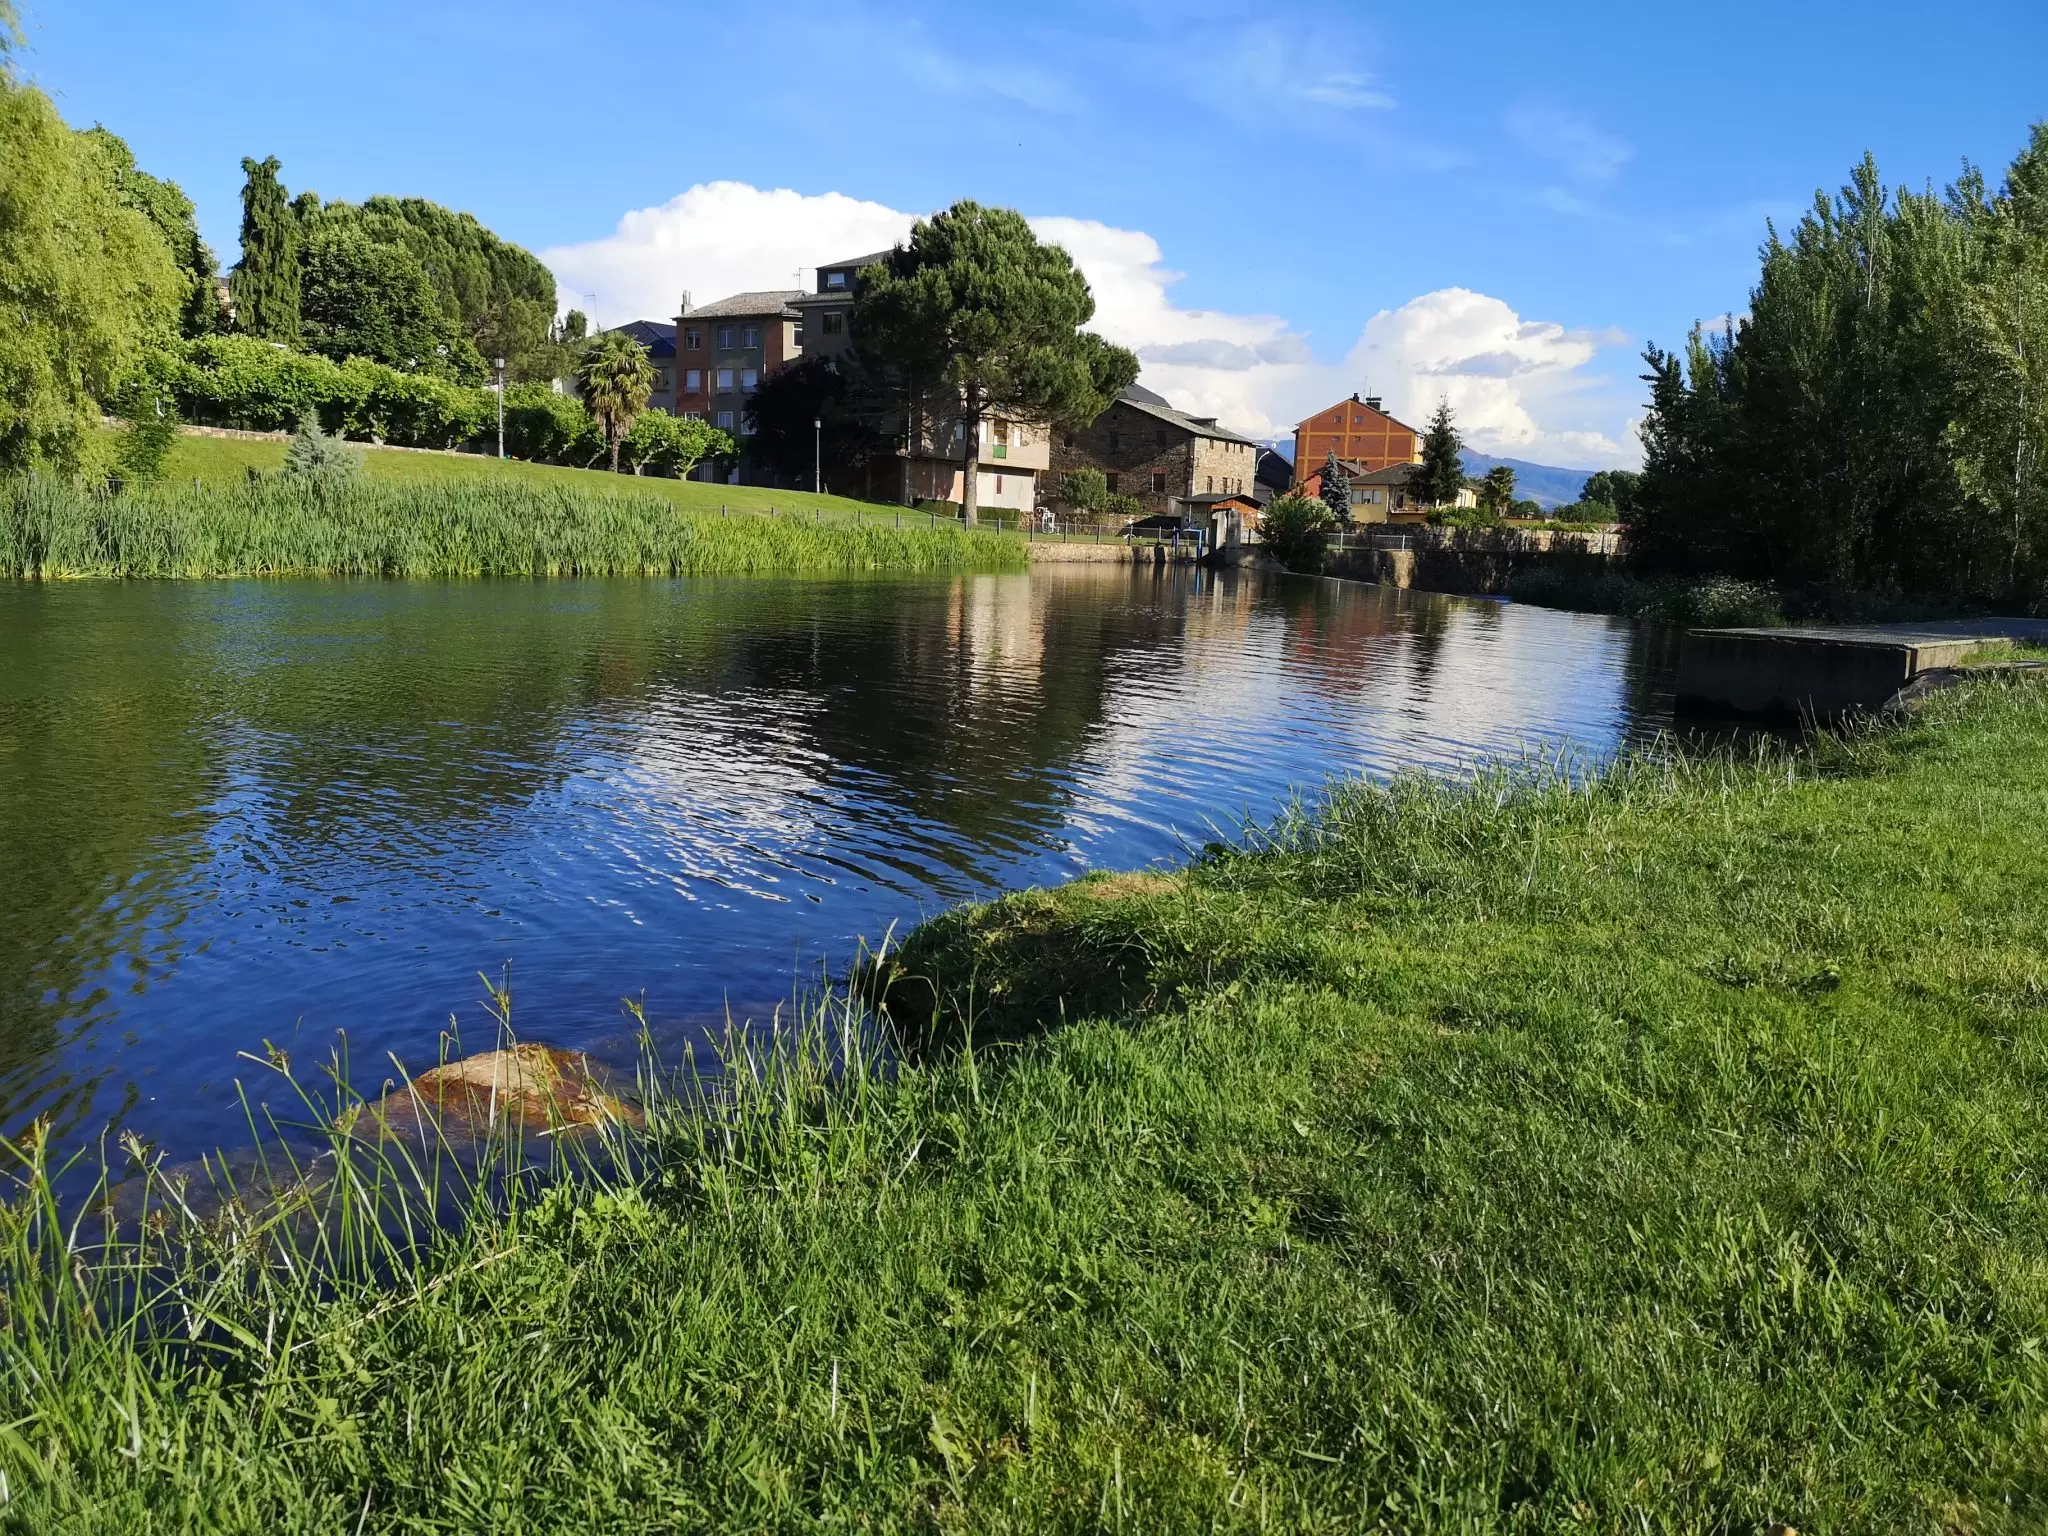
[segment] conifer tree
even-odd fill
[[[1136,355],[1082,328],[1095,314],[1088,283],[1063,247],[1040,241],[1021,214],[964,201],[914,226],[909,241],[878,266],[863,273],[851,326],[865,354],[910,379],[940,386],[960,444],[964,521],[977,521],[981,423],[994,415],[1049,425],[1085,425],[1107,408],[1138,376]]]
[[[1342,528],[1350,523],[1351,491],[1349,477],[1340,466],[1333,449],[1322,472],[1319,495],[1336,524]]]
[[[261,162],[245,157],[242,163],[246,178],[242,196],[241,257],[230,278],[237,330],[264,339],[296,347],[300,339],[300,306],[299,227],[279,177],[281,164],[274,155]]]
[[[1421,447],[1422,457],[1411,483],[1413,492],[1421,501],[1433,506],[1453,504],[1464,485],[1462,446],[1447,399],[1440,398],[1439,404],[1425,433]]]

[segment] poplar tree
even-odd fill
[[[1461,456],[1463,445],[1446,398],[1441,398],[1424,436],[1421,447],[1422,457],[1411,482],[1413,494],[1431,506],[1453,505],[1465,483]]]
[[[299,223],[279,178],[280,162],[273,155],[260,162],[245,157],[242,162],[246,180],[242,195],[241,256],[229,280],[237,329],[247,334],[295,347],[301,336],[300,304]]]

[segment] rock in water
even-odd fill
[[[639,1128],[645,1121],[639,1109],[615,1092],[583,1053],[530,1042],[460,1058],[431,1070],[340,1117],[337,1128],[352,1136],[396,1135],[410,1139],[438,1128],[444,1136],[481,1139],[494,1134],[538,1134],[615,1124]]]

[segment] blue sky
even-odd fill
[[[1547,462],[1596,464],[1632,458],[1639,348],[1743,303],[1767,215],[1786,222],[1870,148],[1889,182],[1947,182],[1966,157],[1998,172],[2048,106],[2048,6],[2033,4],[1365,5],[1138,0],[982,5],[828,3],[539,5],[522,0],[357,0],[346,8],[241,0],[28,0],[26,67],[78,126],[101,120],[195,198],[207,237],[232,259],[243,154],[280,156],[289,186],[335,197],[414,193],[466,210],[554,263],[570,300],[613,322],[742,287],[791,286],[795,272],[961,196],[1019,207],[1074,250],[1102,294],[1102,328],[1139,349],[1154,387],[1260,432],[1366,383],[1411,415],[1448,394],[1478,447]]]

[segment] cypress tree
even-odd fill
[[[245,157],[242,162],[246,178],[242,196],[241,257],[230,278],[236,329],[256,337],[296,347],[300,339],[299,225],[278,175],[282,165],[274,155],[261,162]]]
[[[1342,528],[1350,523],[1351,491],[1348,475],[1341,469],[1333,449],[1329,455],[1322,474],[1319,494],[1334,521]]]
[[[1432,506],[1454,504],[1465,482],[1461,458],[1462,444],[1447,399],[1441,399],[1425,433],[1421,447],[1422,457],[1411,483],[1415,495]]]

